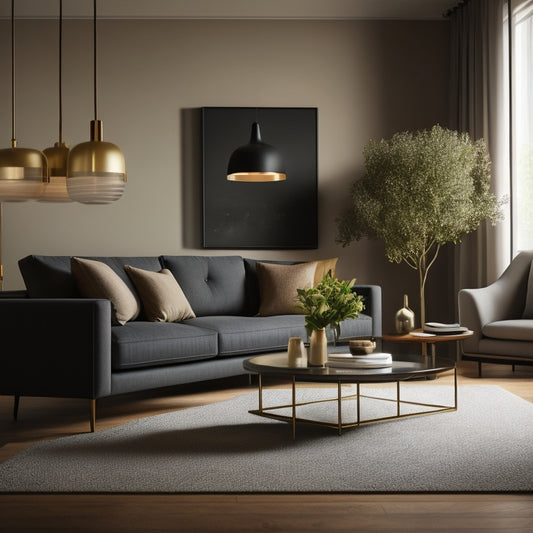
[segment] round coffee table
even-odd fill
[[[297,422],[312,423],[337,429],[340,436],[343,429],[374,422],[457,410],[457,378],[455,362],[439,357],[410,356],[411,361],[394,360],[390,367],[372,369],[341,367],[289,367],[287,352],[282,352],[249,358],[243,362],[244,369],[252,373],[258,373],[258,409],[249,412],[256,415],[292,423],[293,438],[295,438]],[[298,418],[296,412],[299,405],[296,400],[296,382],[337,383],[337,396],[326,401],[337,402],[337,421],[334,425],[330,422]],[[408,402],[401,399],[399,383],[415,379],[450,371],[454,372],[454,405],[440,405],[429,403]],[[361,420],[361,412],[360,397],[370,397],[361,395],[360,385],[371,383],[396,383],[396,400],[372,396],[373,399],[396,402],[396,415],[368,420]],[[264,407],[263,402],[263,376],[268,376],[290,380],[292,387],[292,401],[290,405]],[[357,399],[357,416],[355,422],[342,423],[342,399]],[[433,409],[420,412],[401,414],[401,404],[417,405]],[[356,384],[356,394],[342,397],[342,384]],[[292,409],[292,417],[273,412],[288,407]],[[325,401],[322,399],[304,403],[308,405]]]

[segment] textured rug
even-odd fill
[[[482,385],[459,387],[457,411],[370,424],[345,430],[340,437],[333,429],[305,424],[298,425],[294,441],[290,424],[251,415],[248,410],[257,408],[257,393],[248,393],[227,401],[142,419],[111,429],[38,443],[0,465],[0,492],[119,492],[123,493],[318,492],[504,492],[533,490],[533,404],[498,387]],[[424,385],[402,385],[402,399],[450,405],[454,402],[452,386]],[[361,419],[394,414],[395,403],[361,399]],[[336,403],[325,402],[300,408],[297,415],[327,419],[336,417]],[[332,389],[298,388],[298,401],[335,396]],[[290,402],[290,390],[265,390],[265,406]],[[373,390],[362,387],[362,394],[395,396],[395,387]],[[346,417],[355,412],[355,402],[346,401],[342,412]],[[401,412],[414,408],[407,405]]]

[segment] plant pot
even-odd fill
[[[310,341],[308,362],[310,366],[324,366],[327,360],[327,347],[328,345],[325,327],[321,329],[312,331]]]

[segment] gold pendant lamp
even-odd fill
[[[281,154],[271,145],[262,142],[259,124],[256,120],[252,125],[251,137],[249,143],[238,148],[231,154],[227,170],[227,180],[231,181],[248,182],[269,182],[282,181],[286,179],[286,175],[283,166]]]
[[[43,194],[38,200],[42,202],[68,202],[72,201],[68,193],[66,184],[67,168],[67,164],[69,153],[69,147],[67,143],[63,142],[62,135],[62,24],[63,20],[62,13],[62,0],[59,0],[59,103],[59,140],[51,147],[47,148],[43,151],[47,159],[48,163],[49,181],[44,186]]]
[[[107,204],[120,199],[124,191],[126,180],[126,172],[124,156],[119,147],[112,143],[103,141],[103,123],[97,117],[97,38],[96,15],[96,0],[93,0],[94,82],[94,118],[91,122],[90,129],[90,141],[76,145],[70,152],[68,160],[67,175],[67,188],[70,198],[75,201],[87,204]]]
[[[0,149],[0,201],[22,201],[39,198],[44,182],[48,180],[47,163],[45,155],[39,150],[17,147],[15,131],[15,15],[14,0],[11,0],[11,104],[12,118],[11,127],[12,131],[11,148]]]

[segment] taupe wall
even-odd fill
[[[30,253],[77,255],[237,254],[262,258],[306,259],[339,256],[339,277],[356,277],[361,282],[383,285],[385,330],[392,328],[394,311],[401,306],[404,290],[417,303],[417,273],[386,261],[381,243],[359,242],[344,249],[335,244],[335,216],[350,202],[347,193],[350,183],[363,174],[362,146],[371,138],[389,137],[398,130],[417,129],[448,121],[448,23],[444,21],[419,22],[391,21],[99,21],[99,117],[104,121],[104,139],[118,144],[125,153],[128,172],[127,189],[123,199],[109,206],[95,206],[28,203],[4,204],[3,247],[6,289],[22,288],[16,260]],[[201,208],[200,135],[197,109],[203,106],[313,106],[319,109],[319,249],[315,251],[214,251],[201,249]],[[19,146],[43,149],[57,141],[57,70],[55,21],[17,21],[17,135]],[[72,146],[88,139],[92,108],[92,22],[68,20],[64,21],[64,138]],[[9,21],[0,21],[0,64],[5,74],[0,83],[0,147],[10,145]],[[453,319],[446,250],[432,275],[429,319]]]

